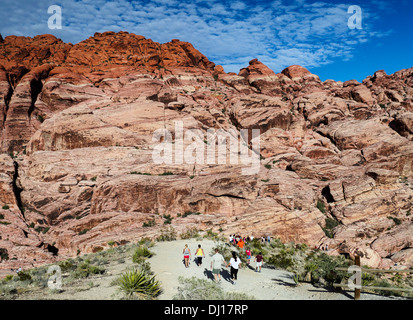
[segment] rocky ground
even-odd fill
[[[378,71],[361,82],[350,80],[343,83],[332,80],[322,81],[303,67],[293,66],[276,73],[255,58],[238,73],[227,73],[188,43],[176,39],[163,45],[127,32],[99,33],[77,44],[67,44],[51,35],[43,35],[32,38],[10,36],[0,39],[0,127],[1,134],[0,177],[0,269],[36,266],[107,248],[109,240],[124,244],[145,236],[156,238],[168,222],[180,233],[191,227],[227,234],[234,232],[259,236],[269,234],[286,242],[305,243],[311,247],[328,244],[332,255],[361,256],[362,264],[380,268],[412,267],[413,131],[413,68],[387,75],[384,71]],[[177,123],[182,123],[185,130],[193,129],[202,145],[216,146],[217,141],[208,141],[207,129],[222,130],[236,138],[242,129],[250,134],[241,138],[241,143],[260,158],[259,171],[246,173],[250,165],[228,161],[240,150],[227,150],[225,164],[211,163],[154,164],[153,154],[162,139],[153,139],[155,130],[166,129],[172,133],[175,160],[192,144],[192,139],[184,140],[183,149],[179,149]],[[260,129],[260,136],[252,139],[252,129]]]

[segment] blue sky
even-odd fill
[[[413,66],[413,0],[274,0],[270,1],[258,0],[138,0],[59,0],[2,0],[0,15],[0,32],[3,36],[12,35],[34,36],[38,34],[51,33],[66,42],[77,43],[91,36],[96,32],[113,31],[126,31],[144,36],[158,42],[163,43],[175,38],[190,42],[213,62],[223,65],[226,72],[239,72],[252,58],[257,58],[277,73],[294,64],[301,65],[320,76],[321,80],[332,79],[339,81],[354,79],[361,81],[378,70],[384,69],[388,74]],[[47,23],[50,16],[47,12],[49,5],[59,5],[62,9],[62,30],[49,29]],[[347,9],[352,5],[358,5],[362,11],[362,29],[350,29],[347,22],[352,15]]]

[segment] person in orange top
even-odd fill
[[[243,249],[245,243],[244,242],[241,238],[237,244],[241,250],[242,249]]]

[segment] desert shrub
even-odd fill
[[[334,237],[333,233],[333,229],[339,225],[339,223],[337,220],[329,218],[326,218],[325,223],[325,227],[322,228],[327,237],[332,238]]]
[[[160,230],[161,234],[156,240],[159,241],[172,241],[177,239],[177,234],[175,230],[171,225],[170,227],[166,228],[164,228]]]
[[[127,271],[119,277],[118,282],[119,288],[122,293],[129,299],[133,298],[137,298],[142,300],[153,299],[157,297],[161,292],[161,287],[159,281],[156,280],[155,277],[148,274],[144,271],[136,268]]]
[[[18,271],[18,277],[20,281],[32,281],[32,278],[29,272],[24,271],[20,271],[19,273]]]
[[[325,227],[328,229],[333,229],[340,224],[339,223],[337,220],[331,218],[327,218],[325,221]]]
[[[388,287],[392,287],[392,285],[387,281],[382,279],[374,282],[373,286],[386,288]],[[377,294],[379,294],[385,296],[397,295],[399,293],[385,290],[375,290]]]
[[[274,266],[274,267],[283,269],[288,270],[293,268],[295,264],[294,258],[293,257],[293,253],[291,250],[281,249],[279,253],[271,255],[267,262],[267,264]]]
[[[375,277],[375,276],[369,273],[363,272],[362,275],[361,280],[362,278],[362,286],[369,286],[373,284],[376,278]]]
[[[137,263],[139,262],[141,258],[150,258],[153,254],[146,246],[140,245],[135,251],[133,255],[132,260],[133,262]]]
[[[144,222],[142,226],[146,228],[147,227],[151,227],[156,225],[156,223],[155,219],[151,219],[153,220],[150,220],[146,222]]]
[[[147,246],[145,247],[150,248],[154,246],[156,244],[149,238],[145,237],[138,241],[138,245],[141,246]]]
[[[71,259],[67,259],[69,260],[60,261],[58,264],[58,265],[61,269],[62,272],[66,272],[71,271],[76,269],[76,265],[74,261]]]
[[[195,238],[199,236],[199,230],[197,228],[193,227],[191,228],[187,228],[185,232],[180,234],[180,238],[182,239],[186,239]]]
[[[342,267],[346,268],[352,263],[341,256],[336,257],[330,256],[324,253],[322,253],[318,255],[313,255],[308,257],[305,267],[306,270],[311,270],[311,278],[313,284],[320,283],[323,279],[330,287],[334,283],[340,283],[348,274],[344,271],[336,271],[335,268]]]
[[[88,229],[84,229],[80,231],[79,231],[78,235],[82,235],[88,232],[90,230]]]
[[[207,229],[206,235],[204,237],[208,239],[217,240],[218,240],[219,236],[218,237],[218,233],[213,232],[210,228],[208,231]]]
[[[317,208],[323,213],[327,212],[326,211],[325,204],[320,200],[318,200],[317,203]]]
[[[173,175],[175,174],[169,171],[165,172],[164,172],[158,175],[161,176]]]
[[[170,216],[172,215],[168,215],[164,214],[163,217],[165,219],[164,224],[170,224],[172,223],[172,219],[174,219]]]
[[[250,245],[251,249],[255,249],[259,251],[262,251],[263,249],[263,245],[261,241],[259,240],[261,239],[254,238],[249,244],[249,247]]]
[[[187,211],[181,216],[184,218],[190,215],[200,215],[200,212]]]
[[[7,275],[4,279],[5,282],[11,281],[13,279],[13,275]]]
[[[179,277],[178,280],[179,281],[178,292],[173,298],[175,300],[254,300],[255,298],[246,294],[235,292],[224,292],[222,288],[215,283],[204,279],[200,279],[196,277],[189,278]]]
[[[32,278],[32,284],[40,288],[46,288],[47,286],[48,277],[47,273],[47,269],[43,267],[39,267],[41,268],[35,268],[31,270],[30,269],[30,273]]]
[[[271,241],[270,246],[272,248],[277,248],[284,249],[285,247],[285,246],[279,238],[276,238]],[[255,242],[255,239],[254,240]]]
[[[17,287],[15,283],[12,282],[4,285],[0,285],[0,296],[2,296],[2,299],[6,298],[6,299],[11,296],[18,294]]]
[[[395,217],[393,217],[389,216],[388,219],[393,220],[396,225],[400,225],[402,223],[401,220]]]
[[[79,264],[76,269],[73,273],[72,276],[75,278],[84,278],[89,277],[89,275],[103,274],[105,271],[105,269],[98,266],[92,265],[91,266],[89,260],[85,260],[85,261]]]
[[[306,252],[308,249],[308,245],[304,244],[297,244],[296,247],[296,249],[301,251],[302,252]]]

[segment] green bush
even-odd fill
[[[161,234],[162,235],[158,236],[156,240],[159,241],[172,241],[177,239],[177,234],[175,230],[171,225],[169,228],[165,228],[160,230]]]
[[[114,240],[111,240],[106,243],[112,248],[116,243]]]
[[[385,288],[392,287],[392,285],[388,282],[385,280],[379,280],[375,281],[373,286],[377,287],[381,287]],[[386,296],[396,295],[397,293],[398,292],[394,292],[385,290],[375,290],[378,294]]]
[[[277,268],[286,269],[284,270],[291,269],[295,266],[295,262],[293,256],[293,252],[290,250],[281,249],[279,253],[274,255],[271,255],[267,263]]]
[[[136,298],[145,300],[148,299],[153,299],[158,296],[161,292],[161,287],[159,281],[156,280],[154,276],[149,275],[144,271],[137,269],[132,269],[134,270],[129,270],[122,274],[118,280],[118,284],[120,288],[120,291],[124,294],[126,298]]]
[[[199,236],[199,230],[195,227],[191,227],[193,228],[188,228],[184,233],[180,234],[180,238],[182,239],[186,239],[195,238]]]
[[[88,232],[90,230],[88,229],[84,229],[80,231],[79,231],[78,235],[82,235]]]
[[[155,219],[151,219],[153,220],[149,220],[148,222],[144,222],[143,225],[143,227],[151,227],[156,225],[156,223]]]
[[[325,221],[326,225],[324,226],[328,229],[333,229],[339,225],[339,222],[337,220],[329,218],[328,217]]]
[[[174,219],[170,216],[172,215],[167,214],[169,215],[164,214],[163,217],[165,219],[164,224],[170,224],[172,223],[172,219]]]
[[[285,247],[285,246],[279,238],[276,238],[271,241],[270,246],[272,248],[277,248],[284,249]],[[255,238],[254,241],[256,240]]]
[[[175,174],[169,171],[165,172],[161,173],[163,174],[159,174],[159,176],[162,176],[173,175]]]
[[[32,277],[31,276],[28,272],[24,271],[20,271],[19,273],[18,271],[18,277],[20,281],[32,281]]]
[[[342,279],[343,279],[349,275],[344,271],[336,271],[335,269],[339,267],[346,268],[352,263],[341,256],[336,257],[330,256],[324,253],[317,255],[312,255],[308,257],[305,267],[306,271],[311,271],[311,280],[313,284],[319,283],[323,278],[330,287],[334,283],[340,283]]]
[[[72,276],[75,278],[85,278],[89,276],[89,275],[102,274],[105,272],[105,269],[98,267],[99,266],[90,265],[88,259],[84,262],[80,263],[77,267],[77,269],[73,272]]]
[[[254,240],[248,243],[247,247],[250,247],[251,251],[253,256],[255,256],[261,252],[264,257],[267,255],[267,249],[265,244],[260,241],[262,240],[255,238],[254,239]]]
[[[317,203],[317,208],[323,213],[327,212],[326,211],[325,204],[320,200],[318,200]]]
[[[138,263],[140,260],[140,258],[149,258],[154,254],[145,246],[140,246],[140,247],[136,249],[133,255],[132,260],[133,262]]]
[[[59,262],[58,265],[61,269],[62,272],[66,272],[71,271],[76,269],[76,265],[73,260],[69,259],[68,260],[62,261]]]
[[[322,228],[327,237],[332,238],[334,237],[333,230],[333,229],[339,225],[339,223],[337,220],[330,218],[326,218],[325,221],[325,227]],[[321,209],[320,210],[321,212]]]
[[[210,228],[209,231],[208,229],[205,236],[204,236],[205,238],[215,240],[213,239],[218,240],[219,238],[218,233],[213,232]]]
[[[200,212],[197,212],[187,211],[181,216],[184,218],[188,216],[193,214],[196,215],[200,215]]]
[[[5,282],[8,282],[12,280],[13,279],[13,275],[6,275],[6,277],[4,279]]]
[[[371,286],[374,282],[376,278],[375,277],[375,276],[369,273],[363,272],[362,275],[362,286]]]

